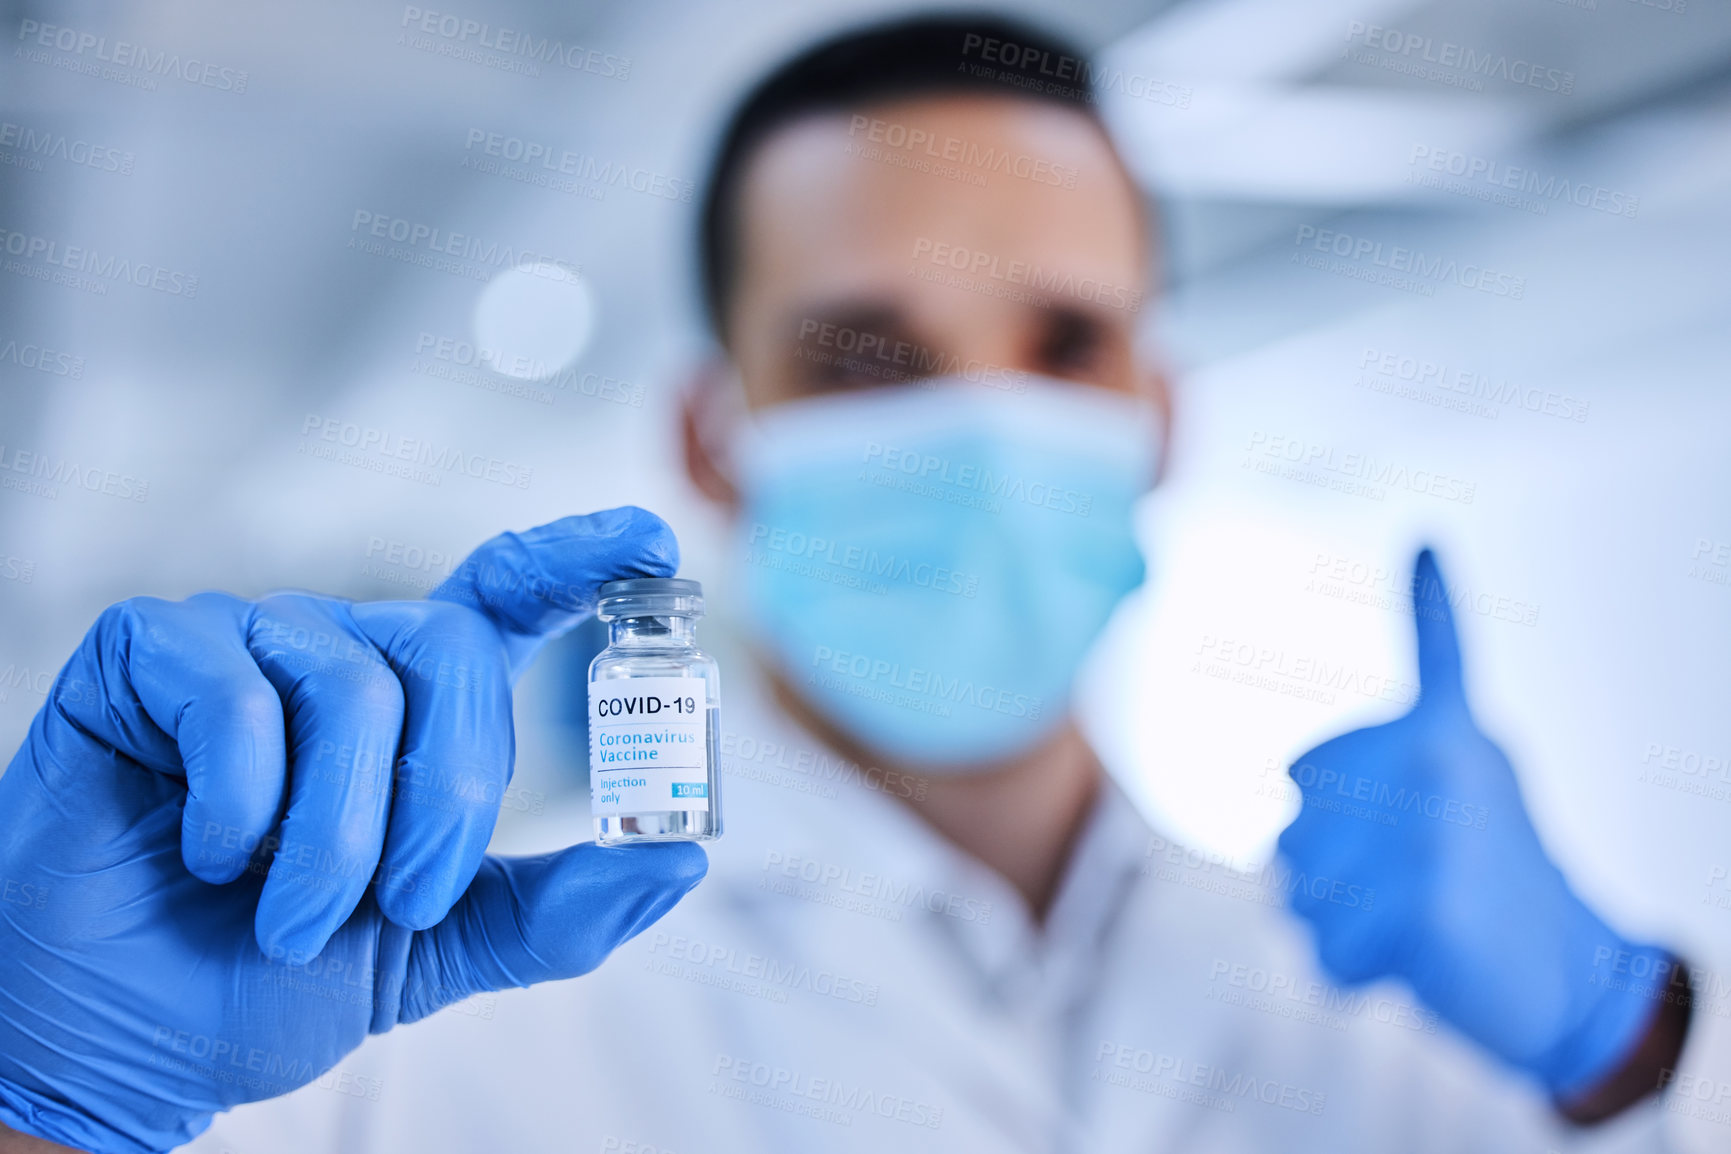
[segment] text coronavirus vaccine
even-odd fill
[[[721,835],[719,784],[719,672],[714,660],[695,646],[695,622],[703,613],[702,587],[697,581],[669,578],[641,578],[606,583],[599,591],[598,616],[610,626],[609,645],[591,662],[588,687],[591,803],[597,842],[604,845],[663,840],[710,840]]]

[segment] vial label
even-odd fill
[[[594,816],[710,809],[708,752],[706,738],[706,684],[702,678],[672,677],[602,679],[589,683],[589,724],[592,812]]]

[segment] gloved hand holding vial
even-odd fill
[[[202,1132],[216,1112],[313,1082],[370,1035],[419,1020],[472,995],[585,974],[673,906],[706,874],[707,858],[698,846],[673,844],[607,850],[587,843],[525,858],[485,853],[516,754],[511,688],[539,648],[593,611],[600,588],[696,584],[650,578],[676,570],[679,548],[667,524],[630,506],[495,536],[424,601],[363,603],[291,593],[250,601],[210,592],[177,603],[139,597],[105,611],[64,668],[0,785],[0,876],[56,900],[4,907],[0,940],[0,1150],[13,1130],[99,1154],[168,1150]],[[656,611],[683,624],[683,647],[660,644],[622,668],[666,674],[689,662],[705,671],[680,683],[691,704],[713,713],[714,664],[690,648],[689,595]],[[663,832],[714,830],[706,808],[653,828]],[[650,625],[629,619],[616,626],[647,637]]]

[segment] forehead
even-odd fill
[[[942,253],[946,263],[1004,268],[1015,262],[1135,288],[1144,284],[1147,256],[1141,203],[1104,134],[1091,119],[1073,110],[1032,100],[969,94],[901,99],[803,119],[779,131],[762,144],[744,172],[740,202],[740,305],[762,307],[791,294],[805,299],[915,292],[921,281],[910,270]]]

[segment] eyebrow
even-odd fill
[[[787,319],[787,338],[795,343],[826,333],[845,332],[905,340],[911,337],[913,329],[903,309],[893,303],[879,300],[834,302],[801,309]]]

